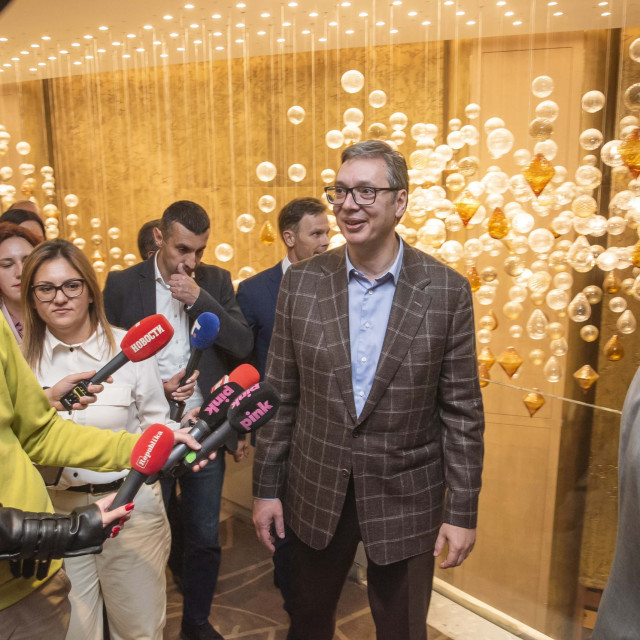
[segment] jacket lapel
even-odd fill
[[[332,362],[334,372],[346,406],[354,422],[356,421],[356,412],[352,388],[351,363],[350,356],[349,311],[345,253],[343,249],[342,252],[336,252],[334,261],[323,267],[325,274],[319,281],[317,292],[318,305],[327,346]]]
[[[405,244],[404,249],[403,264],[396,287],[383,344],[372,387],[364,407],[358,419],[358,423],[362,423],[369,415],[385,392],[406,355],[418,330],[422,323],[431,300],[431,295],[426,288],[430,281],[430,277],[422,261],[418,258],[417,251]]]
[[[280,286],[283,274],[282,271],[282,264],[278,263],[273,267],[269,270],[267,282],[267,288],[270,296],[273,301],[274,309],[277,301]]]
[[[154,256],[144,261],[139,282],[139,291],[143,314],[143,318],[156,313],[155,276],[155,267]]]

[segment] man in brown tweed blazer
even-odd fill
[[[483,409],[477,374],[471,292],[467,280],[442,263],[402,242],[394,231],[407,206],[408,174],[404,158],[381,141],[368,141],[345,148],[335,186],[325,188],[347,245],[292,266],[282,280],[266,373],[283,400],[277,417],[258,433],[254,473],[254,521],[259,539],[272,550],[271,525],[283,536],[283,511],[292,530],[291,621],[288,640],[332,640],[338,598],[361,539],[366,553],[369,598],[379,640],[425,640],[426,622],[435,558],[448,546],[442,568],[461,565],[474,545],[483,452]]]

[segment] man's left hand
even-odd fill
[[[188,433],[191,427],[187,426],[175,431],[174,432],[174,438],[175,444],[184,443],[192,450],[197,451],[201,449],[201,445],[193,436]],[[208,458],[196,464],[191,467],[192,471],[196,472],[203,468],[208,464],[209,460],[214,460],[218,451],[215,451],[210,454]]]
[[[244,459],[249,457],[250,448],[249,446],[249,442],[246,438],[245,440],[238,440],[237,450],[232,453],[235,463],[239,462]]]
[[[199,297],[200,292],[200,288],[192,277],[186,271],[183,263],[178,263],[177,272],[171,276],[168,283],[172,297],[188,306],[193,305]]]
[[[434,553],[435,558],[440,555],[444,549],[445,545],[448,545],[448,551],[446,559],[439,565],[441,569],[445,569],[461,565],[471,552],[474,546],[476,538],[476,529],[468,529],[445,523],[441,527],[435,544]]]

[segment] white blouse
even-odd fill
[[[169,407],[165,397],[162,383],[155,358],[151,357],[141,362],[129,362],[113,374],[113,384],[104,383],[104,391],[97,395],[97,401],[81,411],[59,412],[61,416],[82,424],[92,425],[113,431],[126,430],[132,433],[139,433],[152,424],[161,423],[173,429],[180,428],[177,423],[169,420]],[[43,387],[51,387],[68,374],[101,369],[120,349],[110,355],[103,329],[99,328],[85,343],[69,345],[59,341],[47,328],[40,367],[35,370],[36,376]],[[64,489],[70,486],[91,483],[101,484],[110,483],[126,475],[128,471],[104,473],[68,467],[63,470],[60,480],[54,489]],[[112,327],[116,345],[120,343],[126,332]]]

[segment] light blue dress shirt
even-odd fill
[[[357,415],[359,416],[365,404],[372,386],[382,348],[397,282],[402,265],[403,255],[403,245],[401,241],[398,254],[387,274],[375,279],[373,285],[366,276],[351,264],[347,250],[346,255],[349,307],[349,321],[351,353],[352,384]]]

